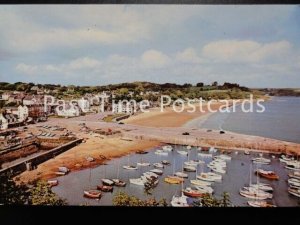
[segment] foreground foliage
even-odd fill
[[[151,198],[146,200],[142,200],[134,196],[131,196],[127,194],[124,192],[119,192],[118,194],[114,196],[113,201],[113,205],[116,206],[166,206],[168,205],[165,199],[162,199],[158,201],[154,198]]]

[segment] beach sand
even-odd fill
[[[57,172],[59,166],[66,166],[72,171],[80,170],[85,168],[94,167],[103,163],[107,160],[114,158],[123,156],[131,152],[135,152],[139,150],[143,150],[151,148],[160,144],[159,142],[142,140],[144,141],[135,140],[131,141],[123,140],[119,137],[101,139],[98,137],[90,137],[86,142],[79,145],[39,165],[35,170],[31,171],[27,171],[16,177],[16,180],[22,182],[27,183],[34,180],[39,179],[50,179],[56,177],[55,171]],[[88,157],[92,157],[96,160],[90,163],[85,159]],[[106,159],[102,159],[104,155]]]

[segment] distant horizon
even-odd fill
[[[214,81],[236,83],[251,88],[300,88],[300,7],[295,5],[170,5],[14,5],[0,5],[0,81],[15,83],[20,80],[24,82],[34,82],[43,84],[58,82],[63,85],[90,86],[96,84],[104,85],[145,80],[156,83],[166,83],[170,81],[177,84],[203,82],[207,84]]]

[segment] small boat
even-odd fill
[[[163,171],[158,169],[153,169],[149,171],[152,172],[158,175],[162,175],[163,173]]]
[[[290,173],[287,175],[291,178],[293,178],[300,179],[300,172],[295,171],[294,173]]]
[[[101,194],[102,195],[101,191],[97,190],[86,190],[88,191],[84,191],[84,197],[95,199],[97,199],[101,198]]]
[[[166,160],[162,160],[161,164],[162,163],[164,165],[170,165],[171,163],[170,162]]]
[[[196,160],[198,161],[194,160],[190,160],[186,162],[184,162],[185,165],[190,166],[194,166],[195,167],[199,164],[204,164],[205,162],[201,160]]]
[[[204,158],[211,158],[214,156],[212,154],[202,153],[198,153],[198,156]]]
[[[213,171],[218,173],[225,174],[226,172],[222,167],[216,166],[207,165],[207,167],[211,169]]]
[[[271,156],[273,160],[274,159],[277,157],[274,155]]]
[[[164,152],[163,150],[157,150],[156,149],[155,154],[164,156],[168,156],[168,152]]]
[[[251,199],[260,200],[264,200],[270,198],[272,198],[272,195],[268,193],[258,193],[255,191],[251,191],[243,189],[241,189],[239,193],[240,193],[241,196]]]
[[[212,183],[210,182],[205,181],[196,179],[197,180],[190,180],[190,183],[196,186],[211,186]]]
[[[112,179],[112,181],[113,181],[115,186],[120,187],[125,187],[126,186],[126,182],[123,181],[118,179]]]
[[[269,192],[273,192],[273,188],[269,185],[264,184],[260,183],[258,184],[250,184],[250,187],[264,191]]]
[[[164,168],[164,165],[160,163],[155,163],[152,165],[156,168]]]
[[[259,158],[254,158],[252,159],[253,163],[258,164],[265,164],[266,165],[271,163],[271,161],[272,160],[261,157],[257,157]]]
[[[179,184],[183,182],[183,181],[180,180],[172,177],[168,177],[164,178],[164,180],[166,183],[173,184]]]
[[[216,153],[218,150],[216,148],[212,147],[210,147],[208,151],[210,152],[208,153]]]
[[[49,180],[48,179],[47,184],[51,186],[49,187],[57,186],[59,182],[57,181],[59,180]]]
[[[168,175],[167,177],[173,179],[175,179],[181,182],[184,182],[184,178],[176,176],[172,176]]]
[[[212,188],[208,186],[195,186],[196,189],[204,194],[213,194],[214,191],[213,188]]]
[[[173,150],[172,146],[168,145],[162,147],[163,151],[166,151],[171,152]]]
[[[244,153],[246,155],[250,155],[250,152],[247,150],[245,150]]]
[[[243,187],[243,190],[249,191],[249,192],[262,195],[266,194],[265,195],[269,194],[269,198],[272,198],[273,196],[272,194],[265,191],[261,190],[257,188],[251,187],[252,186],[248,187]]]
[[[135,170],[139,169],[135,166],[131,165],[127,165],[123,166],[124,169],[131,170]]]
[[[227,155],[222,154],[220,155],[214,157],[214,158],[223,160],[230,161],[231,159],[231,157]]]
[[[149,178],[150,179],[158,179],[159,177],[156,173],[150,172],[146,172],[142,174],[144,175],[144,176]]]
[[[196,167],[190,166],[184,166],[183,169],[184,171],[189,172],[196,172]]]
[[[193,190],[192,188],[188,187],[187,188],[182,190],[183,194],[189,197],[195,198],[202,197],[206,194],[198,190]]]
[[[188,152],[184,151],[182,151],[178,150],[177,152],[182,155],[188,155]]]
[[[300,171],[300,165],[296,164],[288,164],[290,165],[286,165],[285,168],[291,170]]]
[[[199,151],[203,150],[202,149],[200,146],[196,149]]]
[[[188,174],[181,172],[177,172],[173,175],[183,178],[188,178]]]
[[[58,171],[64,173],[66,173],[64,175],[68,173],[71,172],[69,171],[71,170],[66,167],[58,167]]]
[[[288,188],[288,192],[293,195],[297,197],[300,197],[300,189],[298,188],[299,189],[293,188]]]
[[[110,186],[114,185],[114,181],[113,181],[109,179],[103,179],[101,180],[103,184],[103,185],[107,185]]]
[[[187,148],[187,150],[191,150],[193,148],[189,145],[185,148]]]
[[[139,150],[135,152],[137,153],[135,154],[148,154],[148,152],[146,151]]]
[[[209,173],[202,173],[199,175],[197,175],[197,179],[201,179],[201,180],[213,182],[214,181],[221,181],[222,179],[222,175],[211,172],[207,172]]]
[[[139,162],[138,161],[137,166],[145,167],[150,166],[150,163],[143,162]]]
[[[63,176],[67,174],[68,173],[62,172],[55,172],[55,174],[59,176]]]
[[[213,161],[208,164],[206,165],[208,166],[215,167],[219,167],[224,169],[228,166],[224,163],[216,162],[217,161]]]
[[[144,182],[145,183],[143,179],[141,178],[132,179],[134,178],[130,179],[129,178],[130,184],[132,184],[140,186],[144,186]]]
[[[264,178],[266,178],[272,180],[279,180],[279,176],[273,171],[268,171],[261,169],[257,169],[259,170],[255,171],[255,175],[256,174]]]
[[[189,207],[189,206],[187,202],[188,197],[183,195],[181,196],[175,196],[177,195],[173,196],[171,202],[171,206],[176,207]]]
[[[93,162],[95,159],[91,157],[87,157],[86,160],[89,162]]]
[[[238,155],[238,151],[237,152],[236,150],[235,155]]]
[[[288,184],[292,185],[296,187],[299,187],[300,189],[300,180],[294,178],[290,178],[289,180],[288,178]]]
[[[249,206],[256,207],[276,207],[275,205],[271,204],[266,201],[257,201],[253,200],[255,201],[249,201],[247,202]]]
[[[104,185],[99,185],[98,184],[97,189],[104,192],[113,192],[113,187],[112,186]]]

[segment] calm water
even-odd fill
[[[300,143],[300,98],[294,97],[273,97],[272,100],[268,101],[263,104],[266,109],[264,113],[244,113],[239,106],[236,112],[226,113],[218,113],[212,114],[205,122],[194,122],[194,126],[198,127],[202,127],[210,129],[221,129],[246,134],[261,136],[299,143]]]
[[[165,176],[173,174],[173,172],[181,171],[183,163],[188,160],[188,156],[182,156],[175,151],[170,152],[168,156],[161,156],[154,154],[154,148],[148,154],[144,155],[133,154],[129,157],[125,156],[119,159],[111,160],[108,165],[104,165],[93,169],[88,169],[76,172],[73,172],[68,175],[59,178],[59,186],[52,188],[59,196],[67,199],[68,203],[72,205],[112,205],[112,198],[119,191],[124,191],[130,195],[134,195],[140,198],[145,199],[152,197],[145,195],[143,187],[129,184],[129,178],[137,178],[141,176],[143,172],[148,171],[154,166],[144,167],[134,171],[125,170],[121,167],[127,164],[129,159],[131,164],[142,161],[152,163],[159,162],[164,159],[168,160],[173,164],[164,168],[164,174],[160,177],[159,185],[153,190],[153,196],[157,199],[165,198],[169,203],[174,194],[180,194],[181,185],[173,185],[165,183],[163,179]],[[214,190],[214,196],[219,197],[224,191],[229,192],[232,203],[236,206],[247,206],[247,199],[239,195],[239,189],[250,183],[250,166],[251,158],[257,155],[253,153],[248,157],[241,152],[237,155],[231,152],[232,160],[227,162],[227,172],[223,177],[223,181],[219,183],[215,182],[213,186]],[[272,184],[274,191],[274,197],[272,201],[278,206],[298,206],[299,198],[288,195],[287,188],[287,171],[279,161],[278,158],[272,160],[272,165],[263,165],[262,168],[274,170],[280,177],[280,181],[271,181],[261,178],[259,181]],[[119,188],[115,187],[113,193],[104,193],[100,200],[89,199],[83,198],[83,190],[93,188],[100,184],[102,178],[117,178],[118,165],[119,163],[119,178],[127,182],[127,187]],[[189,159],[201,159],[196,155],[199,151],[194,148],[190,150]],[[195,172],[191,172],[188,179],[185,179],[184,187],[191,186],[190,179],[195,179]],[[198,166],[198,172],[210,170],[205,166]],[[256,177],[252,171],[252,182],[256,183]],[[182,146],[177,146],[175,150],[186,148]],[[206,162],[208,162],[212,159],[207,159]],[[254,165],[253,171],[257,168]],[[264,157],[270,157],[266,155]]]

